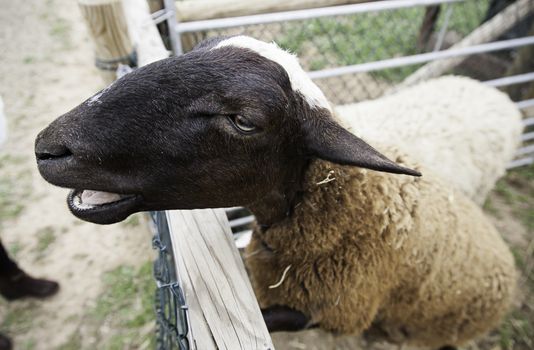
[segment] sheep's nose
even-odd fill
[[[71,150],[66,146],[62,144],[54,143],[49,143],[42,139],[44,138],[38,138],[35,147],[35,155],[38,160],[50,160],[60,158],[64,158],[72,155]]]

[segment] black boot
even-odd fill
[[[12,343],[10,339],[6,336],[4,334],[0,333],[0,350],[11,350],[12,348]]]
[[[0,293],[8,300],[13,300],[26,297],[43,298],[51,296],[57,293],[59,289],[59,283],[49,280],[33,278],[20,270],[18,273],[10,276],[0,276]]]

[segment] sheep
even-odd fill
[[[479,204],[482,204],[495,183],[505,172],[506,166],[512,159],[519,145],[522,128],[521,114],[507,95],[471,79],[463,77],[448,76],[426,82],[380,99],[336,107],[336,113],[350,130],[367,141],[394,144],[428,167],[454,187],[458,189]]]
[[[508,308],[514,295],[516,276],[512,255],[495,229],[477,206],[460,193],[454,191],[439,178],[393,147],[382,147],[381,151],[399,163],[423,171],[423,179],[384,174],[318,160],[311,164],[306,173],[303,192],[290,218],[267,227],[256,227],[245,254],[255,292],[262,308],[266,309],[278,305],[301,311],[308,316],[308,323],[342,334],[368,333],[381,334],[382,338],[394,343],[438,347],[449,345],[461,345],[496,326]]]
[[[40,174],[52,184],[73,189],[68,196],[68,207],[77,218],[100,224],[116,223],[137,211],[245,206],[254,213],[258,222],[245,258],[269,330],[299,330],[315,325],[334,332],[379,334],[391,342],[432,346],[459,345],[493,328],[508,309],[516,285],[516,273],[511,253],[479,208],[425,167],[392,145],[377,145],[384,155],[338,124],[328,101],[299,65],[296,57],[271,44],[242,36],[209,39],[185,55],[159,61],[129,73],[104,90],[54,121],[36,137],[35,151]]]

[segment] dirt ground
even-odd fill
[[[151,236],[143,216],[134,216],[124,223],[108,226],[98,226],[82,222],[70,215],[65,202],[66,191],[46,184],[39,175],[34,163],[33,142],[38,132],[54,119],[104,86],[94,66],[91,47],[75,1],[69,0],[34,0],[16,1],[0,0],[0,94],[3,98],[10,131],[8,141],[0,150],[0,238],[25,271],[33,275],[56,279],[62,284],[60,293],[47,301],[19,301],[11,303],[0,301],[0,331],[12,336],[18,349],[144,349],[153,347],[154,320],[152,311]],[[511,174],[499,183],[486,205],[486,210],[511,245],[523,275],[516,309],[501,328],[479,342],[470,344],[468,349],[534,349],[533,338],[534,304],[532,271],[534,263],[534,171],[532,167]],[[318,331],[310,331],[297,334],[278,334],[273,337],[278,349],[344,349],[369,348],[354,337],[338,337]],[[373,349],[392,348],[381,344],[374,344]]]
[[[108,226],[98,226],[82,222],[70,215],[64,200],[68,191],[50,186],[40,177],[34,164],[33,143],[38,132],[53,120],[102,88],[103,84],[94,66],[92,50],[75,1],[63,0],[38,0],[16,1],[0,0],[0,93],[4,101],[9,130],[8,141],[0,150],[0,238],[24,270],[31,274],[58,280],[61,285],[60,293],[47,301],[22,301],[0,304],[0,331],[9,333],[13,337],[18,349],[55,349],[63,347],[94,349],[114,336],[104,314],[109,310],[102,310],[102,296],[107,294],[105,276],[111,279],[134,273],[152,259],[151,236],[142,217],[135,217],[126,223]],[[139,327],[147,335],[153,331],[153,320]],[[98,325],[87,321],[98,319]]]

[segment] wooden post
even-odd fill
[[[153,13],[164,8],[163,4],[163,0],[147,0],[148,6],[149,4],[149,9],[150,13]]]
[[[120,63],[124,64],[131,65],[134,55],[134,47],[129,37],[127,24],[121,0],[78,0],[81,12],[89,31],[90,36],[94,44],[96,66],[98,67],[106,84],[109,84],[116,79],[116,69]]]
[[[530,0],[519,0],[476,29],[462,40],[449,49],[456,49],[488,42],[498,37],[509,29],[519,21],[534,11],[534,3]],[[395,89],[395,90],[435,77],[439,76],[458,65],[466,59],[466,57],[456,57],[432,62],[425,65],[409,76],[399,85]]]
[[[510,76],[534,71],[534,45],[532,45],[523,47],[517,51],[514,61],[507,71],[505,76]],[[504,87],[503,90],[508,93],[511,99],[515,101],[530,99],[534,98],[534,82],[530,82],[529,84],[516,84]],[[528,36],[534,36],[534,22],[533,22],[529,31]]]
[[[429,43],[432,35],[434,33],[436,24],[438,20],[441,10],[441,5],[434,5],[426,8],[422,23],[420,28],[416,46],[418,52],[424,52],[428,50]]]
[[[130,37],[135,44],[136,50],[137,66],[141,67],[152,62],[160,60],[169,56],[169,52],[166,48],[152,19],[150,14],[148,4],[143,0],[123,0],[124,7],[124,11],[126,15],[126,20]]]

